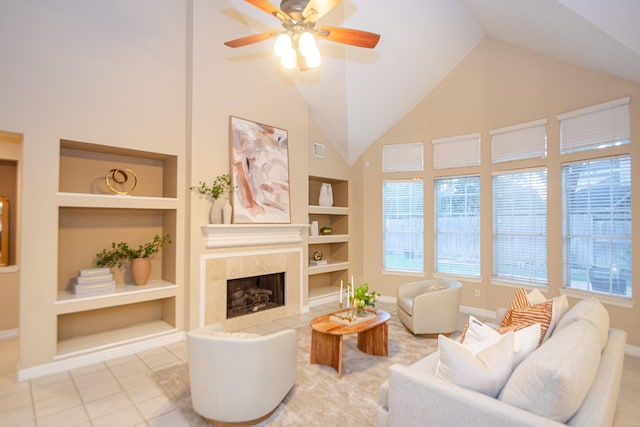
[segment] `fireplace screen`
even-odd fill
[[[284,293],[285,272],[271,274],[251,277],[227,280],[227,319],[282,306],[285,304],[284,297]]]

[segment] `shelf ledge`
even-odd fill
[[[205,238],[205,245],[208,249],[229,247],[270,245],[283,244],[297,244],[303,242],[302,232],[310,226],[307,224],[234,224],[228,225],[208,224],[200,227]]]

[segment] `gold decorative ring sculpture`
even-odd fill
[[[109,171],[105,176],[105,181],[107,186],[113,193],[118,194],[125,195],[130,193],[136,188],[138,181],[137,176],[134,171],[128,168],[114,168]],[[125,184],[129,179],[130,174],[133,178],[133,183],[130,189],[125,191],[121,191],[114,188],[111,183],[110,180],[118,184]]]

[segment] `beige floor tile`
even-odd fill
[[[155,371],[161,369],[178,364],[182,363],[175,355],[169,352],[164,353],[143,358],[143,362],[152,370]]]
[[[126,391],[144,384],[154,383],[154,381],[150,375],[150,371],[143,372],[124,376],[118,376],[117,381],[121,384],[122,388]]]
[[[111,371],[105,367],[105,368],[74,377],[73,380],[79,390],[95,384],[106,383],[115,380],[115,377]]]
[[[101,399],[86,403],[85,407],[91,419],[95,419],[114,412],[118,410],[133,406],[133,404],[125,392],[114,394]]]
[[[38,418],[80,406],[81,408],[82,403],[76,390],[73,391],[56,395],[45,399],[35,399],[34,401],[35,413]]]
[[[141,402],[136,405],[138,409],[143,416],[146,421],[151,419],[167,413],[176,409],[174,404],[164,395],[163,395]]]
[[[140,360],[136,354],[132,354],[108,360],[105,363],[111,368],[115,366],[117,366],[124,363],[128,363],[136,360]]]
[[[148,425],[151,427],[190,427],[188,420],[182,416],[180,412],[176,410],[173,410],[157,417],[148,420]]]
[[[79,389],[79,393],[80,397],[84,403],[92,402],[98,399],[101,399],[114,394],[124,392],[117,380],[111,379],[110,381],[93,384],[88,384]]]
[[[37,423],[38,427],[47,427],[74,426],[89,422],[89,417],[83,406],[77,406],[72,408],[67,409],[52,414],[37,418]]]
[[[12,375],[0,376],[0,397],[8,395],[12,395],[22,391],[31,389],[31,385],[29,381],[19,382],[17,380],[15,373]]]
[[[115,426],[122,427],[134,426],[144,422],[144,420],[139,412],[132,406],[130,406],[105,415],[104,416],[92,419],[92,423],[93,427],[111,427]]]
[[[141,360],[137,358],[137,359],[111,367],[110,368],[116,377],[121,377],[136,374],[150,372],[150,370],[146,364]]]
[[[57,382],[48,383],[43,385],[36,385],[32,383],[32,395],[35,402],[43,401],[63,394],[71,393],[77,390],[75,385],[71,378],[67,377]]]
[[[23,423],[27,423],[32,422],[35,418],[35,413],[33,407],[31,403],[24,405],[15,407],[8,411],[0,411],[0,427],[5,427],[14,426]]]
[[[39,387],[54,383],[63,382],[70,379],[70,373],[67,371],[62,372],[37,378],[31,380],[32,387],[33,386]]]
[[[164,392],[154,383],[149,383],[127,390],[127,394],[133,402],[137,404],[142,402],[159,396],[163,396]]]
[[[106,363],[97,363],[93,364],[74,369],[70,371],[71,376],[75,378],[81,376],[98,371],[102,370],[107,369]]]
[[[18,407],[30,404],[32,403],[31,391],[27,389],[28,390],[24,390],[0,397],[0,412],[6,411]]]

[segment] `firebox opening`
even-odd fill
[[[249,277],[227,280],[227,319],[282,306],[285,304],[285,272]]]

